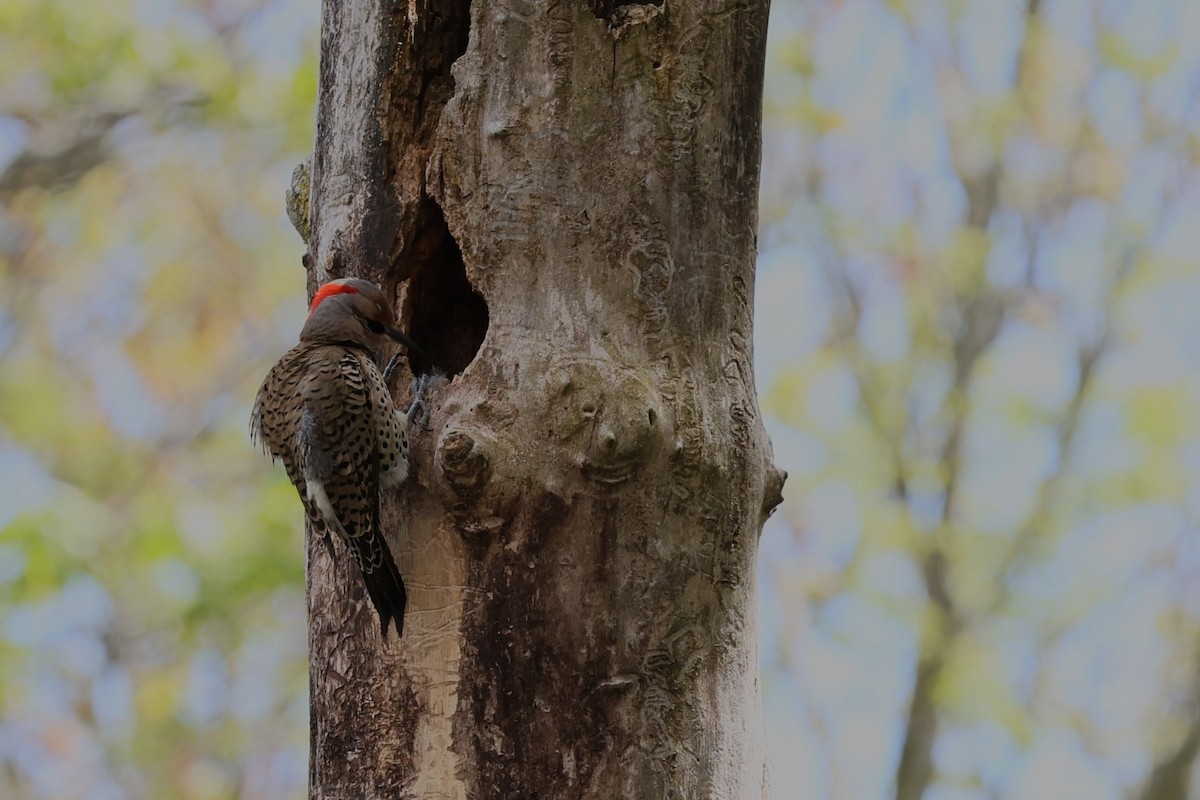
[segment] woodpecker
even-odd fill
[[[380,528],[380,490],[400,485],[408,476],[408,412],[397,411],[375,358],[387,336],[401,343],[411,353],[421,351],[396,326],[393,310],[379,286],[358,278],[343,278],[322,285],[315,295],[297,344],[272,367],[258,392],[251,416],[251,434],[273,459],[282,461],[289,479],[297,489],[314,532],[322,538],[332,557],[331,533],[338,535],[352,554],[380,620],[381,634],[386,639],[389,620],[394,620],[397,637],[402,635],[406,596],[404,583]]]

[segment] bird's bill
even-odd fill
[[[427,361],[429,360],[424,351],[409,337],[399,329],[388,326],[385,329],[385,333],[390,337],[404,346],[410,353],[419,357]]]

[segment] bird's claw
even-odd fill
[[[407,412],[407,418],[411,424],[420,425],[424,431],[428,432],[432,429],[424,426],[429,420],[429,410],[424,400],[425,392],[436,383],[446,381],[445,376],[437,372],[433,372],[414,377],[413,384],[413,400]]]
[[[392,376],[399,367],[402,355],[402,351],[397,351],[390,359],[384,368],[383,373],[385,384],[390,386]]]
[[[428,411],[423,398],[424,392],[429,383],[429,375],[420,375],[413,378],[413,399],[407,411],[406,415],[410,424],[414,424],[421,425],[420,416],[428,417]]]

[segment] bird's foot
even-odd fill
[[[383,373],[386,385],[390,386],[392,377],[400,365],[402,356],[402,351],[397,351],[390,359],[384,368]]]
[[[430,429],[423,426],[429,420],[429,411],[424,401],[424,395],[432,386],[439,385],[447,380],[444,374],[437,371],[420,375],[413,379],[413,400],[407,412],[407,418],[411,424],[420,425],[427,433]]]

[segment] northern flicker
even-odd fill
[[[380,490],[401,484],[408,475],[407,413],[396,410],[375,356],[388,336],[412,351],[417,348],[395,325],[393,310],[379,287],[362,279],[346,278],[323,284],[314,297],[298,343],[273,366],[258,392],[251,417],[252,436],[276,459],[281,461],[299,494],[314,532],[322,537],[333,555],[330,533],[337,534],[352,553],[381,623],[381,635],[386,637],[389,620],[394,620],[397,636],[402,635],[406,596],[405,585],[380,529]]]

